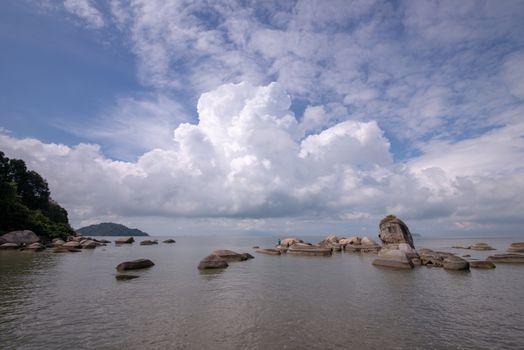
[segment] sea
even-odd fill
[[[174,244],[161,243],[166,237],[157,237],[159,245],[139,246],[138,241],[152,237],[138,237],[134,244],[117,246],[113,244],[77,253],[54,254],[50,249],[39,253],[0,250],[0,349],[329,349],[524,349],[524,264],[498,264],[494,270],[449,271],[439,268],[418,267],[412,270],[395,270],[372,266],[374,255],[354,253],[335,253],[332,257],[271,256],[254,253],[253,246],[272,247],[277,243],[278,237],[260,236],[179,236]],[[524,241],[524,238],[415,238],[415,245],[480,258],[496,253],[504,253],[511,242]],[[234,262],[226,269],[215,271],[199,271],[197,267],[200,260],[217,248],[251,253],[256,258],[242,262]],[[141,277],[128,281],[117,281],[115,266],[121,262],[140,258],[150,258],[155,264],[152,268],[130,272]],[[485,241],[498,251],[476,252],[451,248]],[[323,237],[301,237],[317,243]]]

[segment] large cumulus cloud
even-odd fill
[[[290,109],[291,101],[285,90],[276,82],[263,87],[241,83],[223,85],[201,96],[198,103],[199,120],[197,124],[182,123],[174,131],[171,146],[146,152],[135,162],[114,161],[106,157],[98,145],[82,144],[72,147],[54,144],[46,144],[34,139],[17,139],[5,133],[0,134],[0,147],[8,156],[25,159],[29,166],[44,175],[49,181],[53,196],[69,210],[73,223],[81,223],[99,218],[145,216],[157,217],[226,218],[266,218],[295,217],[319,220],[349,220],[370,218],[375,219],[391,211],[414,220],[445,220],[447,224],[465,228],[475,222],[489,223],[489,212],[504,210],[506,220],[517,222],[524,207],[522,199],[516,194],[524,190],[524,176],[521,168],[496,157],[497,150],[508,154],[509,159],[521,159],[524,152],[522,124],[495,130],[479,138],[455,143],[428,145],[421,156],[406,163],[393,162],[390,145],[377,123],[347,120],[315,132],[311,131],[311,116],[297,119]],[[307,113],[324,113],[322,107],[315,107]],[[468,163],[457,163],[454,152]],[[486,157],[478,157],[483,150]]]

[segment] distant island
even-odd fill
[[[138,229],[131,229],[121,224],[111,223],[101,223],[87,226],[76,230],[76,232],[83,235],[96,236],[148,236],[150,235]]]
[[[410,234],[414,237],[422,237],[422,235],[418,233],[412,233]]]

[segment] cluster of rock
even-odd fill
[[[40,251],[46,248],[54,248],[54,253],[71,252],[76,252],[81,250],[79,249],[93,249],[99,246],[103,246],[111,241],[99,240],[93,238],[80,236],[69,236],[67,242],[60,238],[56,238],[51,241],[44,244],[36,234],[29,230],[23,230],[21,231],[15,231],[7,233],[0,237],[1,244],[0,249],[14,249],[30,251]]]
[[[518,242],[516,243],[512,243],[508,249],[506,250],[511,253],[515,253],[524,252],[524,242]]]
[[[77,236],[69,237],[69,239],[67,242],[61,239],[57,238],[53,239],[51,243],[51,247],[54,247],[53,252],[56,253],[79,252],[82,249],[94,249],[100,246],[106,246],[111,241],[105,240],[100,240],[93,238],[89,237]]]
[[[215,269],[219,269],[226,268],[229,266],[228,262],[243,261],[255,258],[251,254],[247,253],[239,253],[229,250],[215,250],[209,255],[203,258],[200,262],[198,266],[198,270]]]
[[[478,251],[484,251],[497,250],[486,243],[476,243],[474,244],[466,247],[460,246],[455,246],[451,248],[460,249],[466,249]]]

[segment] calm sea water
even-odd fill
[[[326,257],[269,256],[253,253],[252,245],[271,247],[277,239],[268,237],[175,237],[177,244],[107,246],[71,254],[34,253],[0,251],[0,349],[329,349],[524,349],[524,265],[499,265],[493,270],[473,270],[469,272],[450,272],[442,269],[421,267],[410,271],[389,270],[372,266],[373,255],[342,254]],[[202,273],[196,268],[201,258],[219,248],[252,253],[256,259],[230,264],[229,268],[220,272]],[[453,251],[450,246],[485,241],[503,251],[510,243],[524,239],[417,239],[416,246]],[[150,269],[136,272],[141,278],[123,282],[115,281],[115,266],[121,261],[147,257],[157,264]],[[483,257],[493,253],[462,251],[473,256]],[[321,238],[306,238],[314,243]]]

